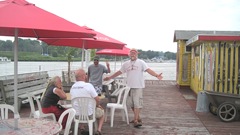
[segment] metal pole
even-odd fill
[[[18,75],[18,29],[15,29],[15,34],[14,49],[14,114],[17,114],[18,110],[18,95],[17,97],[18,93],[17,95]],[[18,129],[18,119],[15,119],[14,124],[15,129]]]
[[[83,70],[83,65],[84,53],[84,47],[85,41],[83,41],[82,54],[82,60],[81,67]]]

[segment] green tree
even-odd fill
[[[3,51],[12,51],[13,49],[13,42],[10,40],[4,41],[0,40],[0,50]]]
[[[168,52],[167,51],[164,55],[165,58],[175,60],[176,58],[176,53]]]
[[[77,51],[77,49],[71,47],[67,47],[66,50],[66,54],[68,65],[68,78],[67,83],[70,84],[71,82],[70,74],[71,72],[70,73],[71,69],[70,64],[71,66],[72,59],[74,55]]]

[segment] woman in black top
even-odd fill
[[[48,84],[48,85],[45,92],[43,97],[41,101],[41,104],[43,113],[54,113],[57,121],[59,121],[58,120],[60,116],[66,109],[58,105],[58,101],[61,99],[66,99],[66,93],[63,91],[62,86],[61,78],[58,76],[56,76],[52,78]],[[62,123],[63,129],[65,129],[67,118],[67,116],[65,116]]]

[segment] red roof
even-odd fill
[[[196,42],[207,41],[240,41],[240,36],[232,35],[197,35],[187,41],[186,44],[186,45],[190,45],[196,43]]]

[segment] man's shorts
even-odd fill
[[[104,114],[104,110],[100,108],[97,107],[95,111],[95,117],[98,118],[102,117]]]
[[[142,108],[143,106],[143,89],[141,88],[131,88],[129,92],[128,100],[127,101],[128,105],[132,108]]]
[[[102,86],[94,86],[95,89],[98,94],[101,94],[102,92]]]

